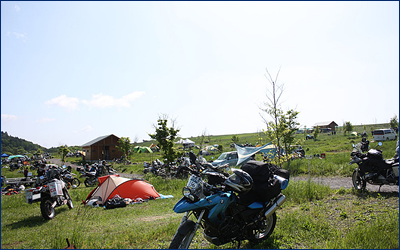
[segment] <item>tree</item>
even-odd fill
[[[299,113],[298,111],[294,111],[293,109],[286,111],[286,114],[283,114],[280,118],[280,124],[283,128],[282,133],[282,143],[284,144],[284,148],[288,155],[289,153],[293,151],[295,147],[293,147],[294,142],[295,138],[294,136],[296,131],[298,130],[298,126],[300,125],[297,121],[297,116]]]
[[[239,137],[237,135],[233,135],[231,138],[231,141],[236,144],[239,142]]]
[[[174,126],[175,122],[173,119],[172,123],[172,127],[168,127],[167,125],[168,121],[168,118],[165,114],[163,117],[159,117],[158,121],[158,125],[153,125],[155,129],[156,130],[154,134],[149,134],[150,137],[158,142],[158,144],[163,152],[163,158],[165,158],[168,162],[169,163],[173,162],[178,156],[178,153],[175,151],[174,146],[174,142],[180,129],[176,129]]]
[[[314,128],[314,133],[313,134],[314,140],[316,140],[320,132],[319,126],[316,126],[315,130]]]
[[[259,108],[264,112],[268,114],[272,119],[272,121],[268,121],[262,114],[260,114],[267,126],[267,130],[265,132],[269,138],[273,143],[277,149],[277,157],[274,158],[273,163],[281,165],[281,164],[289,159],[288,154],[286,157],[282,157],[281,153],[281,149],[280,142],[288,144],[288,142],[292,142],[294,137],[294,132],[299,124],[295,121],[299,112],[293,111],[295,110],[290,110],[285,113],[280,107],[280,99],[283,93],[283,85],[277,85],[277,79],[279,74],[279,70],[274,81],[271,76],[266,69],[268,76],[265,76],[271,85],[272,90],[267,90],[267,102],[264,102],[264,108]]]
[[[65,157],[70,150],[69,150],[67,145],[62,145],[64,146],[60,146],[59,149],[59,153],[61,154],[62,158],[62,162],[65,162]]]
[[[123,153],[125,157],[125,159],[129,159],[129,153],[130,153],[132,148],[130,138],[128,137],[122,137],[118,140],[119,146],[116,147],[120,150],[119,151]]]
[[[349,122],[345,122],[344,127],[344,134],[345,136],[347,131],[349,134],[350,134],[353,129],[353,125]]]
[[[200,137],[200,143],[199,141],[200,145],[201,149],[203,146],[204,141],[205,143],[206,133],[207,135],[207,130],[205,129],[202,133]]]
[[[399,125],[399,122],[396,114],[394,117],[390,119],[390,125],[392,129],[398,129]]]

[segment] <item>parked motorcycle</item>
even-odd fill
[[[80,180],[74,176],[76,176],[76,175],[67,169],[63,169],[61,172],[61,176],[64,181],[66,184],[68,189],[72,186],[74,188],[79,187],[80,183]]]
[[[370,149],[367,153],[362,153],[362,142],[355,145],[353,143],[353,150],[351,154],[351,160],[349,164],[350,165],[357,163],[357,167],[354,171],[352,177],[353,186],[357,190],[365,190],[367,182],[372,185],[379,185],[379,192],[381,186],[386,185],[399,185],[399,162],[398,153],[396,153],[395,157],[384,161],[381,150],[374,149]],[[383,142],[379,142],[378,145],[381,146]]]
[[[98,184],[98,178],[99,176],[98,171],[94,170],[96,171],[87,172],[83,175],[85,178],[84,183],[86,187],[89,187],[94,186]]]
[[[71,210],[73,207],[72,199],[66,187],[66,184],[60,178],[60,173],[59,169],[49,169],[45,176],[39,176],[41,185],[35,188],[25,189],[26,202],[30,204],[37,202],[41,202],[40,207],[41,213],[43,217],[48,220],[53,219],[55,215],[55,208],[66,204]]]
[[[232,242],[238,242],[238,249],[241,241],[246,240],[254,242],[261,242],[270,236],[275,227],[277,218],[275,211],[285,202],[286,198],[280,191],[288,186],[289,173],[275,166],[261,162],[249,161],[239,169],[232,169],[233,174],[228,177],[221,173],[205,168],[205,171],[192,170],[187,184],[183,189],[183,196],[172,209],[177,213],[185,213],[169,247],[171,249],[185,249],[189,247],[199,227],[203,227],[203,234],[206,240],[217,246]],[[194,220],[188,219],[192,216]]]

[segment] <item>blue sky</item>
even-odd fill
[[[260,131],[266,127],[260,115],[270,85],[266,77],[266,68],[274,78],[280,69],[278,84],[284,84],[281,107],[285,110],[294,109],[300,112],[298,119],[302,126],[311,126],[317,122],[334,121],[340,125],[347,120],[355,125],[389,122],[390,118],[399,115],[399,2],[313,2],[226,2],[167,2],[65,2],[31,1],[21,2],[1,1],[1,130],[49,148],[64,145],[81,145],[99,136],[111,134],[140,141],[149,139],[148,133],[153,133],[158,117],[164,113],[175,120],[182,137],[198,136],[204,133],[211,135],[247,133]]]

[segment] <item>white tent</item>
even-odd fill
[[[195,142],[192,141],[188,139],[187,139],[182,142],[182,143],[184,147],[194,147],[195,146]]]
[[[179,144],[183,144],[184,140],[182,139],[181,139],[175,143]]]

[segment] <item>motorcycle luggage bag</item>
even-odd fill
[[[263,182],[273,177],[273,174],[270,168],[270,164],[258,161],[249,161],[242,165],[241,169],[247,172],[252,178],[254,183],[259,182]]]
[[[257,200],[258,201],[266,202],[279,194],[281,190],[279,181],[273,177],[274,172],[278,172],[276,170],[273,172],[275,166],[267,163],[256,161],[249,161],[242,165],[241,169],[247,172],[253,179],[253,186],[251,190],[246,194],[242,195],[241,199],[243,203],[250,203]],[[281,174],[285,174],[283,170]]]
[[[123,200],[125,199],[115,198],[113,199],[107,200],[105,204],[105,208],[108,209],[112,209],[120,207],[126,207],[127,205],[125,201]]]

